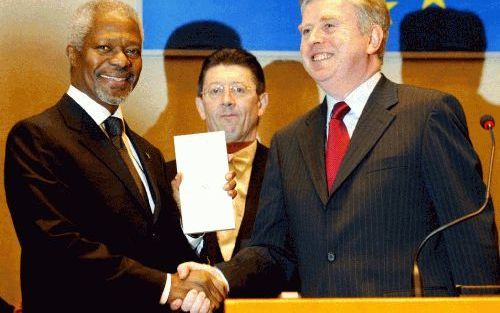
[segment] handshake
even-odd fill
[[[221,273],[215,268],[205,264],[201,264],[193,262],[187,262],[179,265],[177,269],[177,273],[171,275],[171,287],[167,302],[170,306],[171,310],[175,311],[180,309],[185,312],[202,313],[212,312],[220,307],[220,305],[228,293],[229,286],[226,280]]]

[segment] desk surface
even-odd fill
[[[500,296],[494,297],[427,298],[349,298],[293,299],[229,299],[225,301],[225,313],[232,313],[268,312],[277,313],[321,312],[350,313],[358,312],[367,313],[387,313],[396,312],[400,313],[419,312],[440,313],[447,312],[462,313],[469,312],[480,313],[493,312],[497,313],[500,312]]]

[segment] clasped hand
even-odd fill
[[[193,262],[186,262],[178,266],[178,273],[172,275],[172,283],[168,301],[170,307],[173,311],[181,309],[183,311],[197,313],[206,313],[218,309],[228,292],[228,287],[227,283],[220,273],[214,268],[205,264],[200,264]]]

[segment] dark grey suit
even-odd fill
[[[11,130],[7,142],[5,168],[5,184],[7,200],[22,249],[21,262],[21,279],[23,303],[26,312],[153,312],[167,309],[159,305],[160,296],[164,288],[167,272],[176,272],[176,266],[181,262],[197,259],[182,232],[176,214],[176,208],[166,205],[166,192],[170,187],[164,173],[164,160],[159,150],[127,128],[127,134],[134,146],[146,174],[156,207],[154,216],[149,206],[140,195],[132,177],[118,152],[100,128],[75,101],[65,94],[58,104],[38,115],[20,122]]]
[[[229,281],[232,296],[248,295],[260,285],[280,289],[284,280],[297,268],[300,276],[302,294],[309,297],[410,296],[412,258],[421,240],[436,227],[479,207],[485,196],[479,161],[470,143],[464,114],[458,101],[452,96],[436,91],[395,84],[382,77],[370,97],[358,122],[331,193],[327,191],[324,156],[325,150],[326,101],[289,126],[277,133],[273,138],[261,194],[260,205],[250,247],[243,250],[229,262],[218,265]],[[454,284],[491,284],[500,282],[500,265],[492,204],[483,214],[446,232],[428,244],[420,259],[426,295],[455,295]]]

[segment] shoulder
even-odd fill
[[[421,87],[412,85],[396,83],[383,76],[373,91],[372,96],[377,101],[392,102],[393,100],[396,105],[397,110],[408,110],[415,109],[429,111],[445,106],[460,107],[459,101],[452,95],[439,90]],[[382,105],[386,105],[388,103],[381,103]]]
[[[438,122],[447,125],[451,123],[466,131],[467,127],[465,114],[459,101],[455,96],[445,92],[433,89],[425,88],[403,84],[397,84],[398,96],[398,102],[397,109],[398,113],[402,113],[407,112],[406,116],[416,119],[422,118],[426,125],[430,125],[430,122]]]
[[[411,103],[417,103],[425,105],[431,105],[443,102],[451,104],[459,103],[455,96],[442,91],[410,85],[402,84],[397,84],[399,100],[404,102]]]
[[[374,99],[382,105],[386,106],[392,111],[402,117],[407,116],[412,119],[427,120],[432,114],[447,112],[464,118],[463,110],[459,102],[456,97],[448,93],[438,90],[411,85],[395,83],[384,77],[380,83],[379,83],[373,92]],[[385,101],[395,102],[388,107]]]
[[[7,138],[17,138],[26,141],[36,140],[38,138],[53,135],[61,134],[62,132],[61,127],[62,121],[56,105],[55,105],[37,114],[21,120],[16,123],[11,129]]]

